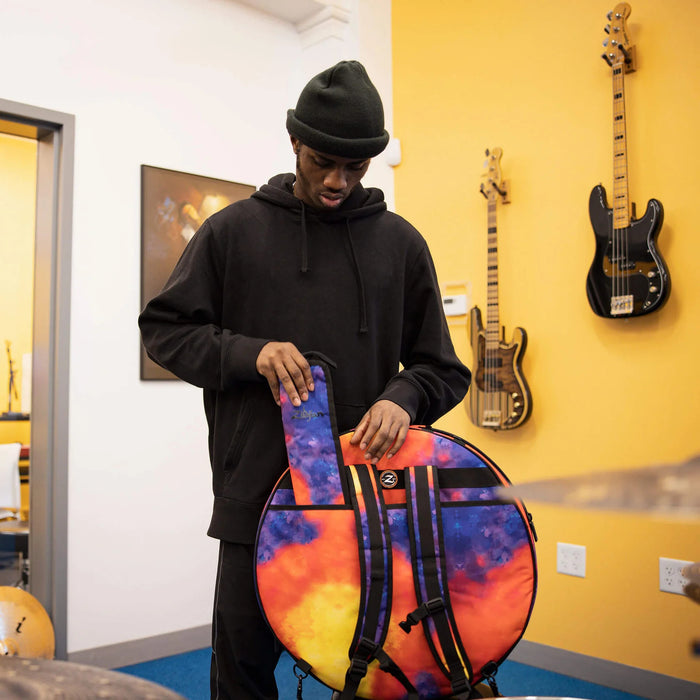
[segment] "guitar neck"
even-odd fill
[[[498,273],[497,209],[497,195],[492,191],[488,198],[487,239],[487,307],[485,333],[485,342],[486,350],[497,350],[499,345],[500,331],[499,308]]]
[[[628,182],[627,147],[624,76],[626,69],[624,61],[612,64],[613,99],[613,229],[621,229],[629,227],[631,218]]]

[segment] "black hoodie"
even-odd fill
[[[269,340],[293,342],[301,352],[320,351],[338,365],[331,374],[339,431],[352,430],[373,402],[386,398],[405,408],[414,423],[430,424],[462,400],[470,383],[470,372],[457,358],[448,331],[433,263],[425,241],[415,228],[398,215],[387,211],[382,191],[358,185],[336,211],[319,211],[304,205],[292,192],[294,174],[277,175],[247,200],[236,202],[210,217],[193,237],[161,293],[148,303],[138,319],[148,356],[184,380],[203,388],[215,501],[209,535],[229,541],[253,543],[261,511],[279,476],[287,466],[281,417],[265,379],[256,371],[256,358]]]

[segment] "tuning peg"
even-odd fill
[[[606,16],[609,21],[612,19],[612,10],[608,12]]]
[[[609,34],[610,32],[610,26],[609,24],[604,27],[604,29],[605,33]]]
[[[607,47],[609,42],[609,39],[607,38],[603,40],[602,45],[603,47]]]

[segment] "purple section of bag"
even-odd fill
[[[317,505],[343,503],[343,494],[340,478],[334,433],[329,404],[327,383],[323,369],[317,365],[312,365],[311,369],[314,383],[314,391],[309,393],[309,398],[298,407],[293,405],[283,387],[281,387],[280,398],[287,451],[296,505]]]

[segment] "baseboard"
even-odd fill
[[[209,647],[211,643],[211,625],[203,626],[126,642],[117,644],[82,650],[68,653],[68,661],[98,667],[112,669]]]
[[[700,684],[634,667],[541,644],[522,640],[508,658],[513,661],[616,689],[653,700],[698,700],[700,696]],[[110,669],[144,662],[172,655],[209,647],[211,642],[211,626],[204,626],[127,642],[69,653],[68,661]]]
[[[700,684],[634,667],[541,644],[522,640],[509,656],[510,660],[612,688],[653,700],[698,700],[700,696]]]

